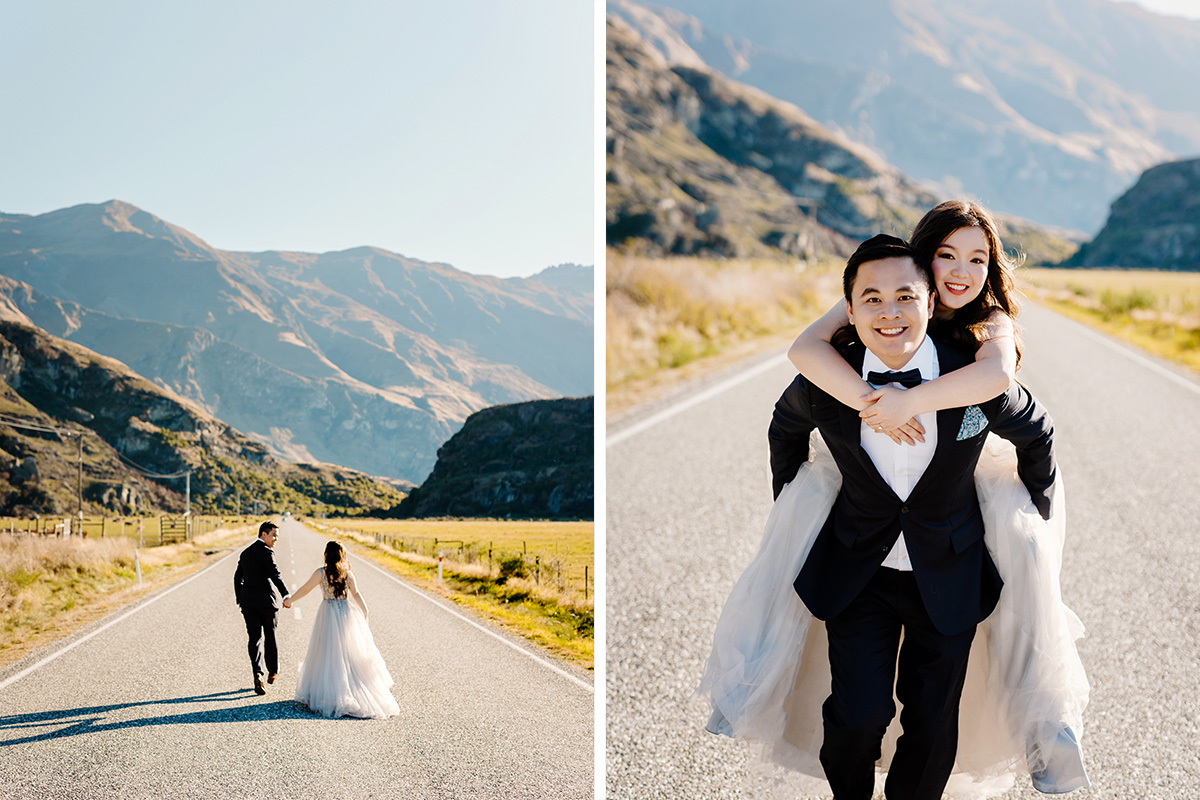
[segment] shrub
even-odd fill
[[[499,564],[499,576],[497,583],[502,585],[507,582],[509,578],[522,578],[526,577],[526,566],[524,560],[520,555],[502,558]]]

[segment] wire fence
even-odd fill
[[[443,558],[449,562],[449,567],[461,567],[463,572],[503,583],[510,578],[524,578],[539,586],[556,587],[561,593],[573,590],[582,591],[585,600],[590,599],[594,591],[594,571],[590,565],[571,564],[559,554],[550,555],[529,552],[526,542],[522,541],[520,552],[513,546],[498,549],[493,542],[470,542],[458,539],[418,536],[399,536],[376,532],[352,531],[358,535],[373,538],[377,545],[385,545],[398,553],[409,553],[434,559]]]
[[[138,547],[150,547],[193,540],[195,537],[223,528],[241,527],[251,523],[239,518],[208,516],[162,515],[155,517],[15,517],[0,517],[0,532],[15,536],[28,535],[91,538],[103,538],[122,537],[138,541]]]

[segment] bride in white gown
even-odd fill
[[[356,579],[347,562],[346,551],[338,542],[330,541],[325,548],[325,566],[317,569],[303,586],[290,596],[288,607],[320,584],[323,599],[317,611],[306,656],[300,667],[295,699],[316,713],[331,717],[385,718],[399,713],[399,707],[390,690],[394,682],[374,641],[368,625],[368,608],[358,589]]]
[[[1088,786],[1080,740],[1090,687],[1074,642],[1084,634],[1081,621],[1062,601],[1059,579],[1065,535],[1065,497],[1060,479],[1055,487],[1055,512],[1043,521],[1016,473],[1013,448],[992,436],[974,473],[988,549],[1005,583],[998,605],[975,637],[960,706],[959,744],[955,770],[945,791],[951,798],[985,798],[1001,793],[1022,774],[1042,793],[1063,793]],[[831,690],[824,623],[811,617],[792,586],[837,495],[842,478],[820,435],[814,435],[811,459],[781,491],[768,519],[759,552],[735,585],[718,622],[700,690],[714,707],[708,730],[754,743],[766,760],[821,780],[825,777],[817,756],[823,739],[821,703]],[[1017,311],[1011,275],[1013,265],[1002,247],[994,221],[985,209],[968,201],[948,201],[932,209],[913,231],[911,246],[931,264],[937,286],[942,332],[976,343],[976,363],[910,390],[880,389],[864,396],[862,379],[827,342],[847,318],[841,303],[798,338],[788,355],[807,378],[847,405],[861,409],[865,424],[887,432],[922,411],[968,405],[986,400],[1008,387],[1020,360],[1012,317]],[[887,771],[899,731],[896,719],[884,740],[879,772]],[[921,433],[901,424],[906,436]],[[813,791],[829,791],[823,780]]]

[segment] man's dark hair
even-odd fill
[[[860,266],[864,263],[892,258],[910,258],[916,266],[919,274],[924,280],[929,291],[933,291],[934,281],[931,269],[928,263],[923,264],[918,261],[915,250],[905,241],[897,237],[885,234],[877,234],[861,244],[847,261],[843,276],[843,287],[845,299],[851,301],[853,286]]]
[[[259,537],[260,537],[269,532],[278,528],[276,524],[269,520],[262,523],[259,528]]]
[[[846,301],[852,303],[852,292],[859,268],[864,263],[892,258],[909,258],[914,264],[919,275],[926,285],[929,292],[933,293],[935,284],[930,264],[919,261],[913,248],[901,238],[885,234],[877,234],[861,244],[849,258],[843,274],[843,288]],[[853,324],[847,324],[833,333],[830,344],[847,359],[854,348],[862,346]]]

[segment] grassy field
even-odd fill
[[[255,535],[252,527],[219,529],[197,536],[192,542],[138,550],[144,583],[137,585],[134,541],[127,537],[58,538],[51,535],[13,535],[0,532],[0,664],[14,662],[32,649],[67,635],[107,613],[195,572],[223,555],[226,548],[242,545]]]
[[[608,250],[606,270],[606,379],[609,413],[619,412],[649,384],[663,380],[661,376],[701,359],[708,359],[746,342],[785,332],[796,334],[810,321],[826,311],[840,295],[842,263],[831,260],[816,264],[775,260],[724,260],[693,258],[650,258]]]
[[[355,519],[304,520],[307,525],[349,545],[351,550],[437,594],[465,606],[536,643],[559,656],[591,670],[594,665],[594,522],[573,522],[489,520],[412,520],[388,521]],[[442,553],[443,585],[437,585],[438,552]]]
[[[164,517],[84,517],[80,520],[75,520],[72,515],[64,515],[70,517],[71,533],[82,530],[84,538],[94,539],[123,538],[138,542],[139,546],[152,547],[161,545]],[[38,518],[18,517],[0,517],[0,534],[5,533],[12,535],[23,532],[37,533],[62,532],[64,518],[43,516]],[[223,517],[192,515],[190,528],[193,536],[201,536],[210,532],[223,529],[238,530],[259,524],[261,518],[244,516],[239,518],[231,516]],[[177,523],[183,518],[176,515],[165,518]]]
[[[1021,287],[1030,297],[1059,312],[1113,335],[1156,355],[1200,372],[1200,274],[1135,270],[1091,270],[1028,268],[1018,272]]]

